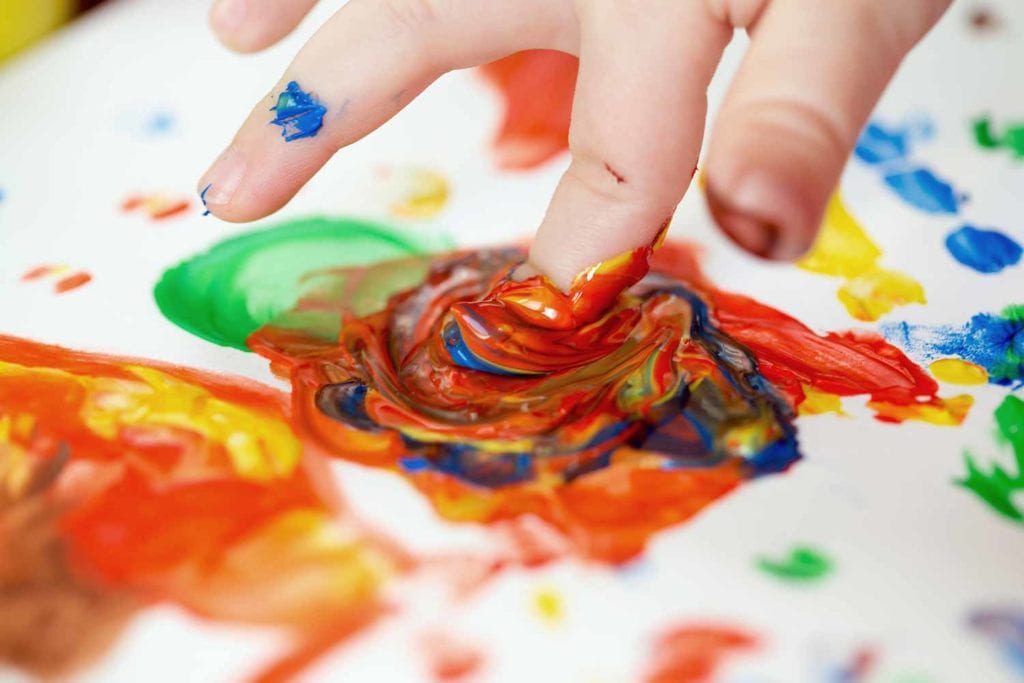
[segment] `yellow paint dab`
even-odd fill
[[[929,365],[929,369],[933,376],[939,380],[947,383],[961,385],[978,385],[985,384],[988,380],[988,374],[985,368],[965,360],[954,358],[945,358],[934,361]]]
[[[846,208],[838,191],[830,199],[817,240],[810,253],[796,264],[801,268],[813,273],[846,278],[836,295],[853,318],[865,321],[875,321],[896,307],[913,303],[926,304],[923,286],[908,275],[879,267],[878,262],[882,253]]]
[[[875,321],[896,307],[914,303],[922,304],[926,303],[923,287],[917,281],[902,273],[878,268],[874,268],[847,280],[836,294],[852,317],[864,321]]]
[[[837,394],[821,391],[808,384],[803,384],[802,387],[804,395],[804,400],[799,404],[798,411],[798,415],[815,415],[832,413],[843,416],[847,414],[842,410],[841,399]]]
[[[564,614],[564,610],[563,599],[560,593],[551,588],[541,588],[535,592],[532,598],[532,605],[535,612],[540,618],[544,622],[549,625],[556,625],[562,621]]]
[[[867,405],[876,412],[877,416],[887,421],[900,422],[907,420],[921,421],[942,426],[959,426],[966,417],[974,401],[973,396],[963,394],[946,399],[935,399],[927,403],[903,405],[871,400]]]
[[[393,171],[393,198],[390,208],[393,215],[400,218],[429,219],[438,215],[447,203],[450,193],[449,183],[441,173],[429,169],[412,168]]]

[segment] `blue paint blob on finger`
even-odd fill
[[[945,244],[951,255],[960,263],[978,272],[989,274],[999,272],[1006,268],[1017,264],[1021,259],[1024,249],[1015,241],[999,231],[978,229],[970,225],[965,225],[947,236]]]
[[[922,167],[917,167],[906,170],[899,170],[885,173],[884,182],[897,193],[907,203],[925,212],[936,214],[956,214],[963,199],[957,195],[950,184],[940,179],[929,169]]]
[[[201,191],[199,196],[202,204],[205,210],[202,215],[205,216],[210,215],[211,212],[206,208],[207,206],[206,196],[208,192],[212,187],[212,183],[204,187]]]
[[[284,139],[288,142],[303,138],[314,137],[321,129],[327,108],[310,93],[303,91],[296,81],[292,81],[287,84],[285,91],[280,94],[274,109],[275,117],[270,123],[281,127]]]

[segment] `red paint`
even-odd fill
[[[504,102],[503,119],[493,145],[497,163],[500,168],[519,170],[534,168],[568,150],[568,135],[579,59],[565,53],[552,50],[529,50],[514,54],[479,68],[481,72],[500,92]]]
[[[92,275],[84,271],[72,274],[61,279],[53,286],[56,293],[64,293],[78,288],[92,281]]]
[[[141,209],[153,220],[161,220],[187,212],[191,205],[191,200],[187,198],[178,198],[170,197],[160,193],[148,193],[144,194],[129,195],[121,204],[122,211],[129,212]]]
[[[485,661],[484,655],[479,649],[464,641],[442,633],[436,633],[426,636],[423,640],[423,647],[428,660],[428,664],[433,680],[439,683],[452,683],[460,681],[465,681],[476,673],[480,671]]]
[[[755,649],[758,644],[757,639],[745,631],[731,627],[707,625],[684,625],[669,629],[657,636],[652,648],[652,659],[642,680],[646,683],[710,683],[726,659],[741,653]]]
[[[54,283],[54,292],[59,294],[74,290],[92,281],[92,275],[85,271],[79,271],[62,277]],[[21,276],[21,280],[27,282],[49,277],[55,277],[66,271],[68,267],[59,265],[40,265],[29,270]]]
[[[41,265],[35,267],[24,273],[21,277],[21,281],[31,281],[41,278],[50,274],[55,270],[59,270],[60,266],[46,265]]]

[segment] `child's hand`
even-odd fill
[[[743,248],[772,259],[793,259],[810,247],[828,197],[865,120],[904,55],[940,17],[950,0],[470,0],[351,0],[310,39],[265,100],[259,102],[229,147],[200,182],[212,213],[231,222],[257,219],[279,209],[338,150],[379,127],[440,75],[450,70],[482,64],[523,49],[552,48],[579,55],[581,61],[570,138],[572,164],[560,182],[531,252],[531,263],[564,288],[586,266],[651,240],[687,189],[700,150],[706,111],[706,87],[735,26],[751,30],[753,42],[720,112],[706,162],[709,203],[720,226]],[[316,0],[216,0],[210,17],[220,41],[238,51],[255,51],[271,45],[295,27]],[[267,125],[277,95],[293,79],[328,106],[322,129],[314,138],[285,144],[277,127]]]

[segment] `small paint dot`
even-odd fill
[[[563,598],[558,592],[550,588],[543,588],[536,591],[532,598],[532,605],[535,612],[540,618],[543,621],[549,625],[555,625],[563,620],[564,612]]]
[[[932,362],[928,367],[932,375],[937,379],[943,382],[959,385],[980,385],[988,382],[988,373],[986,369],[968,361],[956,358],[943,358]]]

